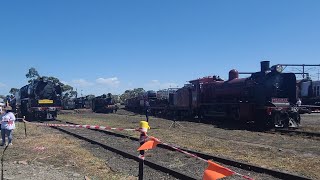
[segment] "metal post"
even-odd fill
[[[146,118],[147,123],[149,121],[149,117],[150,105],[148,100],[145,100],[144,103],[145,112]]]
[[[145,152],[146,151],[143,150],[139,151],[139,155],[140,159],[139,164],[139,180],[143,180],[143,176],[144,172],[143,174],[144,164],[144,156]],[[144,144],[144,141],[145,137],[144,133],[141,133],[140,138],[140,140],[143,140],[140,142],[140,146]]]
[[[305,65],[304,64],[302,65],[303,69],[303,80],[305,78],[305,74],[304,76],[305,70]]]
[[[27,137],[27,131],[26,124],[24,120],[25,120],[25,116],[24,115],[23,119],[25,131],[25,137]]]
[[[24,121],[25,134],[25,137],[27,137],[27,133],[26,124]]]
[[[146,140],[147,136],[147,131],[150,127],[149,128],[148,122],[144,121],[140,121],[140,136],[139,143],[140,141],[140,146],[144,144]],[[139,155],[140,159],[139,164],[139,178],[137,179],[142,180],[143,180],[143,174],[144,164],[144,160],[145,156],[144,158],[145,151],[144,150],[140,150],[142,151],[139,151]]]

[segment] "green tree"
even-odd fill
[[[87,97],[87,99],[91,99],[95,98],[95,95],[90,94],[90,95],[85,96]]]
[[[58,84],[62,87],[62,91],[64,95],[63,96],[64,100],[65,98],[69,98],[76,97],[77,96],[77,92],[73,90],[73,87],[69,85],[65,84],[64,84],[59,81]]]
[[[63,95],[63,98],[68,98],[75,97],[77,96],[77,92],[73,90],[73,87],[69,85],[63,83],[57,78],[53,76],[40,76],[40,75],[37,70],[33,67],[31,67],[26,75],[26,76],[29,80],[28,81],[30,84],[33,80],[37,79],[44,78],[56,84],[61,86],[62,91]]]
[[[11,88],[9,92],[10,94],[15,95],[17,91],[18,93],[19,89],[15,88]]]
[[[27,79],[28,78],[29,79],[28,82],[30,83],[35,79],[37,79],[41,77],[38,72],[34,67],[32,67],[27,71],[29,72],[25,75]]]
[[[49,81],[54,82],[52,83],[59,84],[61,86],[65,85],[64,84],[60,82],[61,81],[57,78],[52,76],[46,77],[48,76],[43,76],[38,78],[43,78],[48,80]]]
[[[125,102],[128,99],[136,97],[144,94],[145,92],[146,91],[142,88],[136,88],[132,90],[127,90],[121,95],[120,96],[120,100],[121,102]]]
[[[70,90],[70,97],[77,97],[77,92],[72,90],[71,92]]]
[[[73,87],[69,85],[61,83],[62,85],[62,91],[64,92],[69,91],[73,91]]]
[[[118,95],[112,95],[112,98],[115,103],[120,103],[120,96]]]

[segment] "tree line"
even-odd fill
[[[63,98],[69,98],[76,97],[77,95],[77,93],[72,86],[62,83],[59,79],[53,76],[41,76],[38,72],[34,67],[31,67],[28,71],[25,76],[28,80],[28,83],[32,83],[33,82],[31,81],[38,80],[41,78],[43,78],[53,82],[54,83],[60,85],[63,93]],[[11,88],[9,92],[11,95],[15,95],[19,90],[19,88]]]
[[[75,91],[73,87],[67,84],[62,83],[59,79],[53,76],[41,76],[37,70],[33,67],[30,67],[28,71],[25,76],[27,78],[28,82],[28,83],[32,83],[32,81],[42,78],[45,78],[50,81],[61,86],[62,92],[62,98],[64,99],[73,98],[77,97],[77,91]],[[119,95],[112,95],[111,93],[107,93],[117,102],[115,103],[124,103],[127,99],[131,98],[136,97],[145,93],[145,90],[142,88],[136,88],[132,90],[126,90],[123,94]],[[0,95],[0,98],[4,99],[9,98],[10,98],[10,94],[11,95],[15,95],[19,90],[19,88],[11,88],[9,91],[9,95],[5,96],[6,95]],[[93,95],[89,95],[86,97],[92,98],[96,97]]]

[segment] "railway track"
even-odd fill
[[[303,131],[299,130],[287,129],[272,129],[274,130],[264,131],[267,133],[279,133],[285,135],[291,135],[289,136],[295,135],[311,137],[320,137],[320,132]],[[129,116],[133,116],[137,114],[131,115],[122,114],[118,114],[116,115]],[[253,129],[249,128],[251,129],[250,130],[255,131],[257,130]]]
[[[182,148],[182,150],[195,154],[200,157],[206,159],[211,159],[232,169],[237,169],[237,171],[241,171],[242,174],[263,174],[261,179],[269,179],[271,175],[273,179],[279,178],[280,179],[298,179],[304,180],[309,178],[293,174],[270,169],[257,166],[247,163],[245,163],[204,153]],[[146,157],[145,164],[151,168],[171,175],[176,178],[183,179],[197,179],[201,178],[202,173],[206,166],[207,165],[203,165],[202,170],[198,170],[197,169],[198,173],[194,173],[194,171],[188,172],[184,170],[184,168],[169,168],[165,165],[171,164],[167,162],[163,163],[157,163],[157,157],[153,158]],[[89,137],[85,137],[79,134],[74,132],[70,132],[70,129],[54,127],[56,129],[63,132],[89,142],[100,146],[115,153],[122,155],[124,157],[137,161],[141,160],[137,156],[137,152],[133,151],[134,153],[127,152],[118,148],[110,146],[110,143],[103,143],[96,141]],[[111,135],[119,139],[128,140],[135,142],[135,144],[138,144],[138,138],[133,137],[115,132],[105,131],[93,129],[92,129],[86,131],[93,131],[104,134]],[[169,147],[159,144],[157,148],[147,153],[155,152],[151,155],[160,154],[156,151],[162,150],[162,154],[164,149],[173,150]],[[183,155],[176,153],[174,156],[175,159],[179,158],[184,159]],[[58,120],[61,123],[76,124],[71,122]],[[194,163],[199,166],[199,162]],[[185,168],[189,168],[189,165],[185,167]],[[126,147],[121,149],[127,149]],[[173,154],[168,154],[171,156]],[[162,161],[164,160],[160,158]],[[138,147],[138,145],[135,146]],[[259,177],[259,175],[256,176]]]
[[[282,134],[291,135],[299,135],[311,137],[320,137],[320,133],[318,132],[302,131],[297,130],[283,129],[276,129],[273,131],[270,132],[278,132]]]
[[[133,160],[137,162],[140,162],[141,160],[138,156],[127,152],[118,148],[115,148],[105,143],[99,142],[90,138],[83,136],[77,133],[71,131],[64,128],[56,127],[52,127],[50,128],[56,129],[67,134],[75,137],[88,142],[99,146],[105,149],[120,155],[126,158],[132,159]],[[145,165],[153,169],[161,171],[161,172],[169,174],[174,177],[179,179],[194,180],[198,178],[196,178],[185,174],[176,170],[171,169],[164,166],[155,162],[145,159],[144,162]],[[138,173],[138,168],[137,171]]]

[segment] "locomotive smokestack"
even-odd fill
[[[270,61],[262,61],[260,62],[261,64],[261,72],[265,72],[269,70],[270,68]]]

